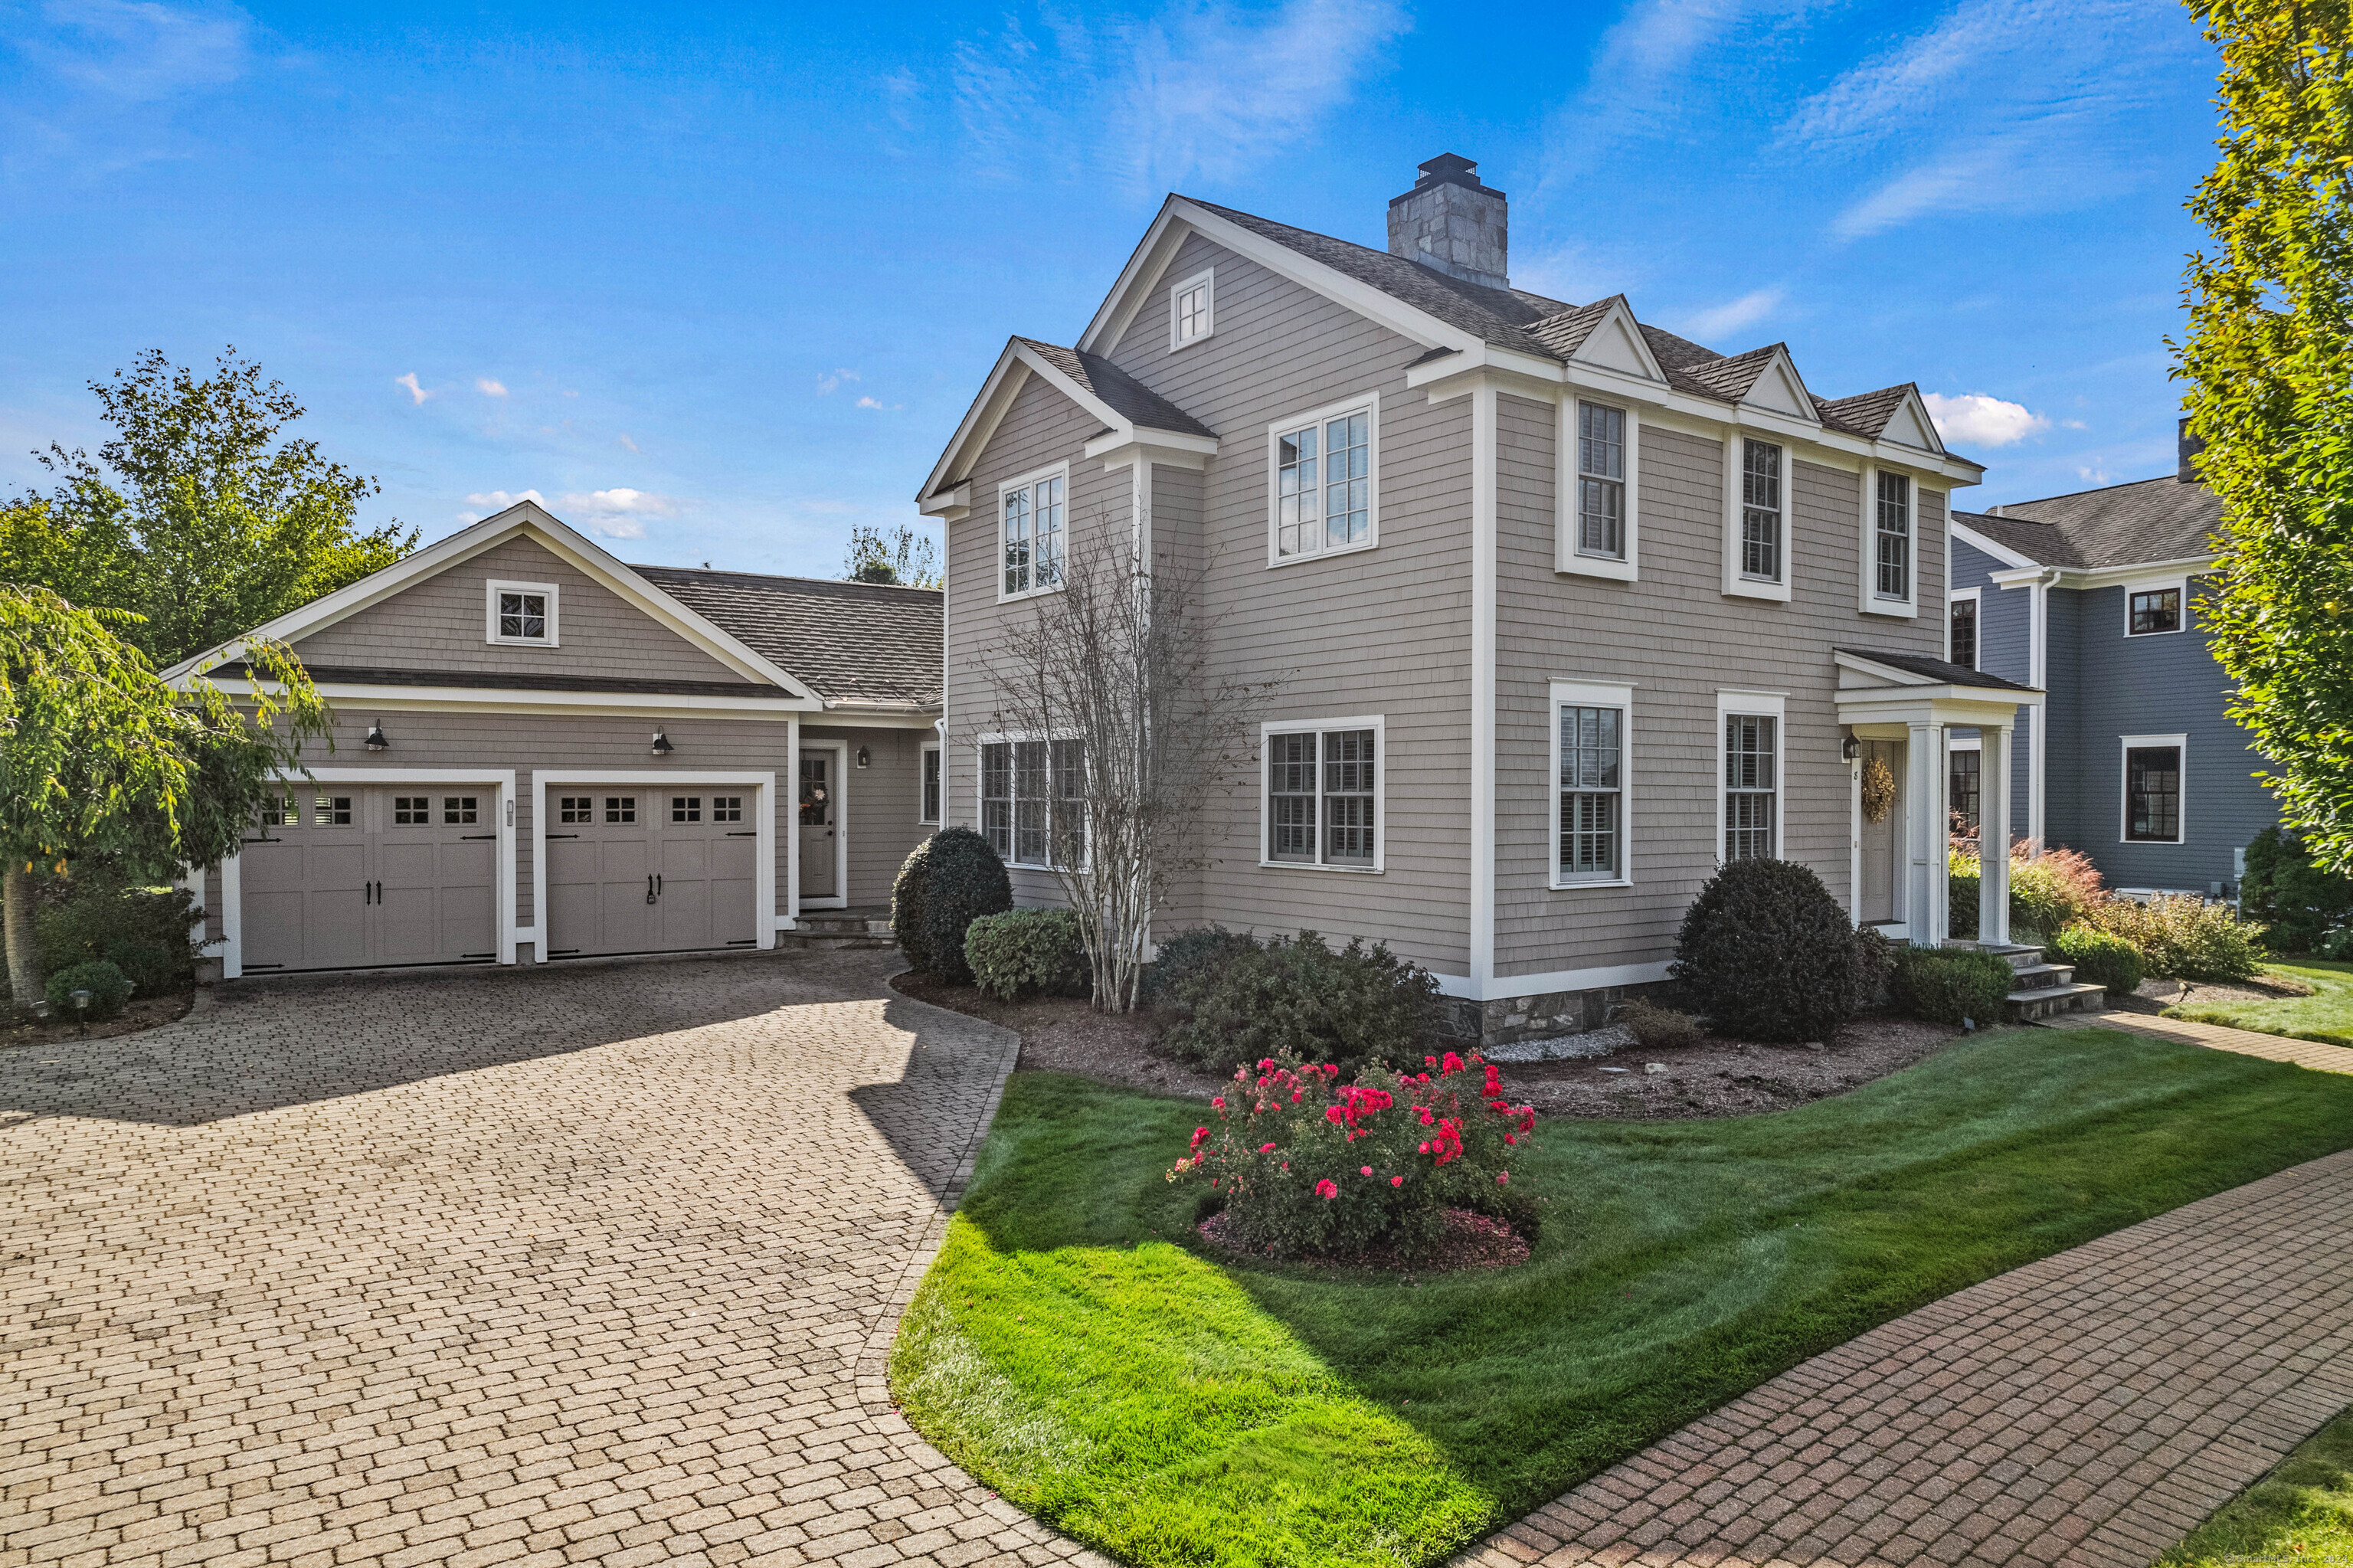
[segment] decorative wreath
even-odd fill
[[[1886,821],[1896,798],[1897,782],[1892,770],[1883,758],[1873,757],[1864,763],[1861,781],[1861,803],[1865,821],[1874,824]]]

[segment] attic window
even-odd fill
[[[553,584],[491,580],[486,586],[487,641],[493,644],[553,647],[558,644],[558,587]]]
[[[1175,351],[1209,335],[1214,328],[1214,270],[1206,270],[1173,286],[1170,295],[1170,351]]]

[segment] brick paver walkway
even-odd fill
[[[2096,1013],[2061,1014],[2041,1021],[2042,1027],[2060,1029],[2113,1028],[2177,1042],[2293,1064],[2319,1071],[2353,1075],[2353,1049],[2323,1043],[2299,1040],[2200,1022],[2117,1011]]]
[[[247,982],[189,1020],[142,1035],[0,1054],[0,1564],[522,1564],[1039,1563],[1087,1555],[968,1481],[889,1410],[879,1357],[965,1173],[1018,1042],[996,1027],[899,999],[880,983],[893,954],[814,954],[333,982]]]

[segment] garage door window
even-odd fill
[[[270,795],[263,798],[259,815],[259,825],[266,827],[300,824],[300,810],[298,799],[291,795]]]
[[[349,796],[331,796],[322,795],[315,798],[313,823],[318,826],[349,826],[353,824],[353,798]]]
[[[564,797],[559,800],[560,821],[566,824],[585,824],[594,821],[593,798],[582,797]]]
[[[608,798],[605,801],[607,824],[622,824],[637,822],[637,800],[635,797]]]
[[[712,799],[712,820],[715,822],[737,822],[742,821],[742,797],[722,797]]]
[[[429,800],[424,797],[395,796],[394,800],[394,821],[396,825],[425,825],[430,822]]]
[[[693,823],[702,821],[702,798],[672,797],[670,800],[670,821],[674,823]]]
[[[478,821],[478,797],[444,797],[444,825],[476,825]]]

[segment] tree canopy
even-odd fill
[[[943,586],[936,549],[931,538],[917,535],[910,524],[902,524],[891,532],[860,524],[852,527],[844,576],[850,581],[933,588]]]
[[[205,650],[390,564],[415,546],[416,534],[393,522],[364,530],[357,513],[379,484],[322,457],[315,442],[286,433],[305,411],[290,392],[230,347],[205,378],[151,350],[109,380],[90,383],[112,433],[95,455],[53,444],[39,459],[58,477],[54,490],[0,506],[0,580],[44,586],[79,607],[130,610],[141,619],[124,625],[121,634],[160,669]]]
[[[2189,203],[2211,241],[2187,267],[2188,326],[2174,373],[2187,383],[2191,432],[2205,443],[2197,467],[2225,509],[2216,582],[2202,606],[2212,649],[2238,688],[2232,714],[2248,726],[2274,769],[2265,776],[2287,822],[2336,871],[2353,871],[2353,78],[2348,0],[2191,0],[2191,11],[2221,50],[2221,157]]]

